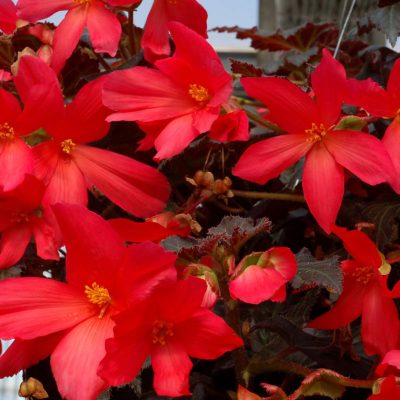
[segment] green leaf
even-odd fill
[[[298,289],[304,286],[315,285],[326,288],[333,293],[341,293],[342,289],[342,283],[343,279],[341,270],[339,266],[339,256],[334,256],[321,260],[316,260],[307,248],[303,248],[296,256],[298,265],[298,270],[297,274],[291,283],[293,288]]]
[[[351,115],[353,116],[346,116],[341,119],[337,125],[336,124],[335,130],[352,130],[359,131],[363,129],[367,124],[367,123],[366,119],[357,116]]]

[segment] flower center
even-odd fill
[[[84,4],[90,3],[92,1],[90,0],[73,0],[75,3],[83,5]]]
[[[324,125],[322,124],[317,125],[316,123],[312,123],[312,125],[310,129],[306,129],[305,131],[309,136],[309,138],[307,138],[307,142],[314,142],[322,140],[322,139],[327,133],[327,131]]]
[[[373,268],[365,266],[360,266],[362,267],[358,267],[352,272],[352,276],[356,279],[356,281],[361,283],[366,284],[370,281],[374,274]]]
[[[111,303],[111,297],[108,290],[106,288],[99,285],[94,281],[91,286],[85,285],[85,293],[90,303],[94,304],[99,306],[100,310],[99,318],[102,318],[105,314],[107,310]]]
[[[69,155],[70,154],[71,154],[74,149],[76,146],[76,145],[71,139],[67,139],[63,141],[62,141],[60,145],[63,152]]]
[[[5,124],[0,124],[0,139],[7,140],[13,140],[15,136],[15,132],[13,127],[7,123],[3,123]]]
[[[152,338],[153,344],[155,344],[159,343],[164,346],[166,343],[166,338],[171,337],[175,334],[174,333],[172,329],[173,328],[173,324],[172,323],[168,323],[164,321],[156,320],[153,324],[152,334]]]
[[[204,103],[208,101],[210,97],[208,90],[204,86],[196,84],[191,84],[190,83],[188,92],[193,99],[200,103]]]

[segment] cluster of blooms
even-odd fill
[[[207,12],[194,0],[154,0],[142,37],[143,56],[153,67],[138,67],[107,73],[83,86],[71,101],[64,98],[58,76],[78,43],[86,26],[95,52],[116,55],[121,34],[120,12],[139,4],[139,0],[19,0],[16,6],[11,0],[0,0],[0,30],[11,35],[20,24],[34,23],[61,10],[69,10],[55,32],[36,24],[28,29],[44,43],[37,54],[21,55],[8,79],[12,79],[19,98],[0,88],[0,269],[17,265],[33,235],[39,258],[58,260],[60,246],[66,245],[66,283],[44,278],[11,278],[0,282],[0,339],[15,339],[11,347],[0,357],[0,376],[11,375],[51,355],[52,370],[62,397],[73,400],[93,399],[109,386],[131,382],[149,356],[154,370],[154,388],[158,394],[174,396],[189,394],[188,376],[192,366],[190,358],[213,359],[244,344],[242,340],[224,321],[210,310],[220,295],[217,275],[209,258],[188,266],[183,276],[177,275],[176,256],[155,243],[171,235],[190,236],[195,224],[190,215],[161,214],[171,191],[167,180],[157,169],[114,152],[87,145],[106,136],[112,121],[135,121],[146,134],[139,150],[156,149],[156,162],[180,154],[198,135],[208,132],[210,138],[222,142],[249,139],[247,113],[232,99],[232,79],[207,41]],[[352,259],[341,262],[345,286],[333,309],[311,322],[309,328],[338,329],[362,316],[362,340],[365,352],[384,359],[377,373],[388,377],[371,399],[382,399],[386,391],[400,390],[393,376],[400,376],[399,336],[400,324],[394,298],[400,296],[400,282],[390,291],[387,286],[390,266],[371,240],[361,231],[349,231],[334,224],[342,202],[347,171],[370,185],[386,182],[400,194],[400,60],[394,66],[386,91],[373,82],[347,79],[344,67],[324,49],[321,62],[311,76],[312,91],[306,92],[288,80],[275,77],[241,78],[241,82],[248,95],[266,105],[267,113],[261,116],[275,125],[280,134],[250,145],[233,169],[234,176],[264,185],[304,156],[303,191],[309,210],[324,231],[339,236]],[[297,274],[296,258],[288,248],[278,247],[245,256],[236,266],[235,258],[226,263],[230,297],[254,305],[266,300],[285,301],[287,284]],[[374,117],[394,118],[381,141],[366,131],[348,130],[342,104],[358,105]],[[124,210],[147,221],[138,223],[125,219],[105,220],[85,208],[88,201],[87,189],[100,192]],[[175,46],[171,56],[170,34]]]

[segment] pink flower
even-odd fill
[[[108,0],[104,1],[98,0],[19,0],[18,5],[19,13],[20,17],[31,22],[37,22],[38,20],[46,18],[59,11],[64,10],[69,10],[61,24],[57,27],[54,38],[54,52],[51,65],[54,70],[59,73],[77,45],[86,26],[88,28],[93,47],[96,52],[104,52],[114,56],[116,55],[121,34],[121,25],[117,17],[109,8],[109,6],[118,6],[129,5],[137,2],[140,0]]]
[[[232,275],[229,289],[232,297],[239,299],[247,303],[258,304],[264,301],[269,300],[283,302],[286,297],[286,284],[296,275],[297,269],[297,264],[295,256],[288,248],[282,247],[275,247],[263,252],[252,253],[244,258],[237,266]]]
[[[12,375],[45,358],[51,354],[51,367],[62,397],[71,400],[95,400],[100,393],[107,388],[107,383],[97,376],[96,372],[101,360],[105,355],[105,341],[113,336],[114,322],[111,318],[132,304],[146,297],[156,285],[163,281],[173,281],[177,278],[174,266],[175,255],[168,253],[157,245],[148,242],[143,244],[126,247],[108,224],[97,215],[79,206],[65,205],[58,205],[54,207],[67,248],[66,273],[66,283],[44,278],[12,278],[0,282],[0,339],[16,339],[11,346],[0,358],[0,377]]]
[[[160,130],[155,136],[154,145],[158,152],[156,156],[158,160],[174,156],[188,146],[190,142],[202,133],[208,131],[220,113],[221,105],[227,101],[232,91],[232,79],[226,71],[214,50],[203,38],[193,31],[178,23],[170,23],[169,26],[176,45],[176,51],[172,57],[160,60],[155,63],[156,69],[140,67],[112,73],[104,88],[104,103],[110,108],[117,112],[108,117],[108,121],[126,120],[144,123],[159,123]]]
[[[87,188],[91,189],[95,187],[119,206],[140,217],[147,217],[162,210],[169,195],[170,189],[166,178],[155,169],[130,158],[110,151],[89,146],[84,143],[98,140],[107,134],[110,125],[104,120],[110,111],[101,103],[101,92],[105,78],[99,78],[89,83],[82,88],[71,103],[64,107],[64,100],[54,71],[38,58],[28,56],[22,58],[21,63],[30,65],[32,74],[25,76],[24,86],[29,87],[36,81],[41,81],[45,77],[49,95],[54,100],[46,121],[45,128],[51,139],[33,147],[35,175],[47,185],[44,201],[47,205],[62,202],[87,205]]]
[[[106,346],[107,353],[98,370],[99,375],[111,385],[115,386],[132,381],[140,370],[144,361],[150,356],[154,372],[154,388],[158,395],[179,396],[190,394],[188,378],[192,365],[189,356],[204,359],[214,359],[227,352],[243,345],[242,341],[227,324],[224,320],[201,306],[206,288],[205,281],[195,278],[188,278],[187,280],[160,286],[146,301],[115,317],[116,325],[114,332],[115,338],[107,341]]]
[[[286,169],[305,155],[305,163],[302,183],[305,198],[311,212],[319,224],[326,232],[330,232],[340,208],[344,192],[344,169],[348,170],[365,182],[372,185],[387,181],[393,169],[391,161],[381,142],[371,135],[356,131],[335,129],[341,110],[345,87],[345,72],[343,66],[332,58],[329,52],[325,50],[320,64],[312,75],[311,80],[315,95],[314,99],[290,81],[274,77],[256,78],[243,78],[241,82],[249,95],[266,104],[269,110],[267,118],[281,127],[287,133],[261,141],[252,145],[246,150],[233,170],[234,175],[253,182],[263,184],[278,176]]]

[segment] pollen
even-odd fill
[[[7,123],[3,123],[5,124],[0,124],[0,139],[6,140],[10,140],[14,139],[15,135],[15,132],[13,127]]]
[[[173,324],[172,323],[168,323],[164,321],[157,320],[153,322],[152,336],[152,340],[153,344],[157,344],[158,343],[163,346],[166,344],[166,338],[171,337],[175,334],[174,333],[172,329],[173,328]]]
[[[359,282],[363,284],[367,284],[370,281],[374,274],[374,273],[371,267],[363,266],[355,268],[356,269],[352,272],[352,276],[357,280],[355,281]]]
[[[99,285],[94,281],[91,286],[86,285],[84,291],[90,303],[94,304],[100,307],[100,311],[99,318],[102,318],[105,314],[107,310],[111,303],[111,297],[108,290],[106,288]]]
[[[190,83],[188,92],[193,99],[200,103],[204,103],[208,101],[210,97],[208,90],[204,86],[196,84],[191,84]]]
[[[322,140],[322,139],[327,133],[327,131],[324,125],[322,124],[317,125],[316,123],[312,123],[312,125],[310,129],[306,129],[305,131],[309,136],[310,137],[306,139],[308,143],[309,142],[314,142]]]
[[[90,0],[73,0],[75,3],[83,5],[84,4],[90,3],[92,1]]]
[[[63,152],[67,154],[71,154],[74,149],[76,146],[76,145],[71,139],[67,139],[63,141],[62,141],[60,145]]]

